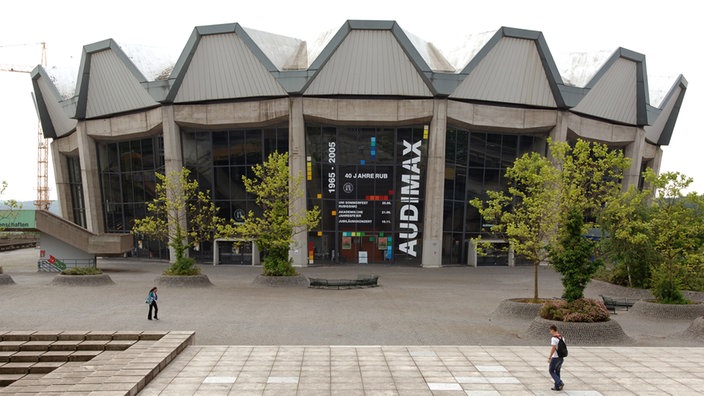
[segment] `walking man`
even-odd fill
[[[551,334],[551,350],[548,358],[549,366],[549,372],[554,381],[554,385],[550,390],[558,391],[562,390],[564,386],[564,382],[560,379],[560,373],[564,358],[558,355],[558,346],[562,337],[560,333],[558,333],[556,325],[552,325],[548,328]]]

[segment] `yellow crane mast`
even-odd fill
[[[37,209],[48,210],[51,202],[49,198],[48,168],[49,156],[49,142],[44,136],[40,121],[38,121],[37,144],[37,197],[34,203]],[[14,65],[3,65],[0,65],[0,71],[24,73],[31,73],[33,67]],[[41,45],[41,65],[45,68],[47,67],[46,42],[32,44],[22,44],[22,46],[29,45]]]

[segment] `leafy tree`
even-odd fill
[[[559,172],[547,158],[536,152],[523,154],[506,172],[508,191],[487,191],[488,200],[484,202],[477,197],[469,203],[478,209],[481,216],[487,224],[491,224],[489,230],[498,237],[506,239],[514,250],[515,254],[531,261],[534,267],[534,300],[539,300],[538,281],[539,264],[547,259],[546,245],[551,244],[556,236],[559,214],[557,205],[558,193]],[[478,239],[479,246],[486,248],[487,244]]]
[[[22,208],[22,204],[13,199],[5,200],[0,201],[0,205],[1,205],[5,208],[7,208],[3,215],[3,220],[15,215],[17,215],[12,212]],[[2,181],[0,185],[0,196],[3,195],[8,185],[6,181]],[[2,228],[0,228],[0,231],[2,231]]]
[[[217,216],[218,209],[211,200],[209,191],[199,191],[197,180],[190,180],[190,170],[183,168],[168,175],[156,173],[157,182],[156,191],[156,196],[151,202],[147,203],[148,216],[135,220],[132,233],[136,235],[142,235],[166,242],[174,251],[173,263],[165,273],[169,275],[194,275],[200,273],[200,269],[195,265],[195,260],[187,256],[187,249],[211,239],[218,226],[223,223],[223,219]]]
[[[610,281],[615,283],[624,284],[630,287],[648,288],[650,284],[651,269],[659,259],[659,255],[651,240],[651,221],[652,211],[650,204],[654,192],[651,187],[641,190],[632,184],[626,191],[607,204],[599,219],[600,224],[605,235],[601,242],[600,247],[606,261],[610,268],[606,271],[610,277]],[[655,175],[650,170],[651,178]],[[652,187],[652,182],[647,184]]]
[[[8,208],[7,210],[3,212],[1,219],[4,220],[14,217],[13,210],[21,209],[22,205],[12,198],[8,200],[4,200],[0,202],[2,206]],[[0,196],[3,195],[8,185],[6,181],[2,181],[0,185]],[[2,266],[0,266],[0,274],[4,273],[3,272]],[[0,227],[0,231],[4,231],[2,227]]]
[[[293,200],[303,199],[303,194],[301,189],[302,181],[302,176],[291,178],[289,174],[288,153],[273,152],[263,164],[252,166],[254,177],[249,178],[244,175],[243,179],[246,191],[255,195],[257,204],[262,210],[262,215],[256,215],[253,211],[249,212],[243,223],[230,223],[220,227],[220,234],[232,237],[237,237],[246,240],[254,240],[265,255],[263,265],[263,275],[270,276],[289,276],[296,275],[296,271],[289,257],[288,253],[295,234],[317,226],[320,215],[318,207],[298,213],[290,213],[290,206]]]
[[[700,290],[704,282],[704,197],[693,192],[684,193],[693,180],[679,172],[667,172],[656,178],[651,172],[647,177],[656,191],[653,199],[650,232],[651,242],[661,258],[652,268],[651,290],[659,303],[688,303],[681,292],[683,287],[692,290]]]
[[[534,300],[539,300],[538,283],[538,270],[540,263],[559,253],[575,258],[581,256],[575,252],[563,252],[578,246],[561,233],[571,221],[571,212],[576,211],[584,220],[578,232],[581,238],[594,224],[594,220],[607,201],[618,193],[624,169],[631,163],[621,152],[609,150],[605,145],[578,140],[572,148],[566,143],[556,143],[549,140],[551,160],[537,153],[528,153],[516,160],[506,173],[508,187],[506,191],[487,191],[488,200],[473,199],[470,204],[478,209],[485,222],[491,225],[490,230],[494,235],[506,239],[517,254],[531,261],[534,266]],[[584,285],[582,280],[572,276],[562,276],[565,289],[570,289],[570,296],[583,294]],[[589,267],[588,261],[570,264],[583,269]]]
[[[561,273],[564,290],[563,297],[570,302],[583,298],[583,291],[602,263],[596,256],[597,243],[586,236],[598,227],[597,220],[607,203],[621,195],[623,174],[632,161],[619,150],[612,150],[603,144],[578,140],[573,147],[565,143],[550,144],[556,167],[560,170],[560,200],[559,237],[557,243],[549,246],[550,258],[557,271]]]
[[[651,169],[645,173],[646,187],[642,192],[632,188],[617,199],[608,204],[603,214],[601,221],[609,236],[604,242],[608,257],[615,261],[616,270],[626,270],[630,280],[633,275],[635,280],[631,284],[641,287],[648,286],[659,303],[686,303],[687,301],[682,294],[681,289],[698,290],[704,289],[704,197],[693,192],[684,193],[693,180],[677,172],[669,172],[656,176]]]
[[[556,245],[559,248],[549,247],[550,259],[555,268],[562,276],[562,281],[564,289],[562,297],[570,303],[584,297],[583,292],[602,262],[594,257],[597,245],[596,241],[584,237],[584,217],[581,211],[573,207],[568,212],[565,217],[565,221]]]

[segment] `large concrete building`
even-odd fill
[[[75,96],[62,99],[47,72],[38,66],[31,76],[45,137],[52,138],[51,149],[63,216],[95,233],[129,232],[133,219],[145,214],[145,202],[154,198],[155,171],[168,172],[189,167],[203,188],[209,189],[223,216],[236,219],[255,207],[253,197],[245,192],[241,177],[273,151],[289,151],[291,173],[305,175],[305,200],[294,204],[297,211],[316,205],[323,209],[319,228],[297,235],[291,254],[296,265],[329,261],[405,263],[430,267],[467,262],[467,241],[481,230],[480,220],[467,201],[489,189],[500,189],[504,170],[525,151],[546,151],[546,140],[571,141],[582,138],[622,149],[633,161],[625,183],[638,183],[642,169],[660,167],[663,145],[668,145],[688,83],[680,75],[657,108],[650,105],[645,56],[619,47],[584,87],[565,84],[541,32],[502,27],[459,71],[435,47],[409,34],[393,21],[347,21],[317,55],[308,50],[306,41],[248,29],[236,24],[196,27],[171,73],[149,82],[114,40],[108,40],[84,46]],[[158,245],[135,240],[141,249],[160,254]]]

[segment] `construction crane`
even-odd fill
[[[49,155],[49,142],[44,136],[40,121],[38,121],[37,144],[37,197],[34,203],[36,208],[42,210],[48,210],[51,203],[49,196],[48,169]],[[24,73],[31,73],[33,67],[14,65],[7,65],[1,64],[0,71]],[[16,45],[14,46],[41,45],[41,64],[45,69],[47,66],[46,45],[45,41],[40,43]],[[36,102],[33,95],[31,96],[36,108]],[[1,47],[9,47],[7,46],[0,46]]]

